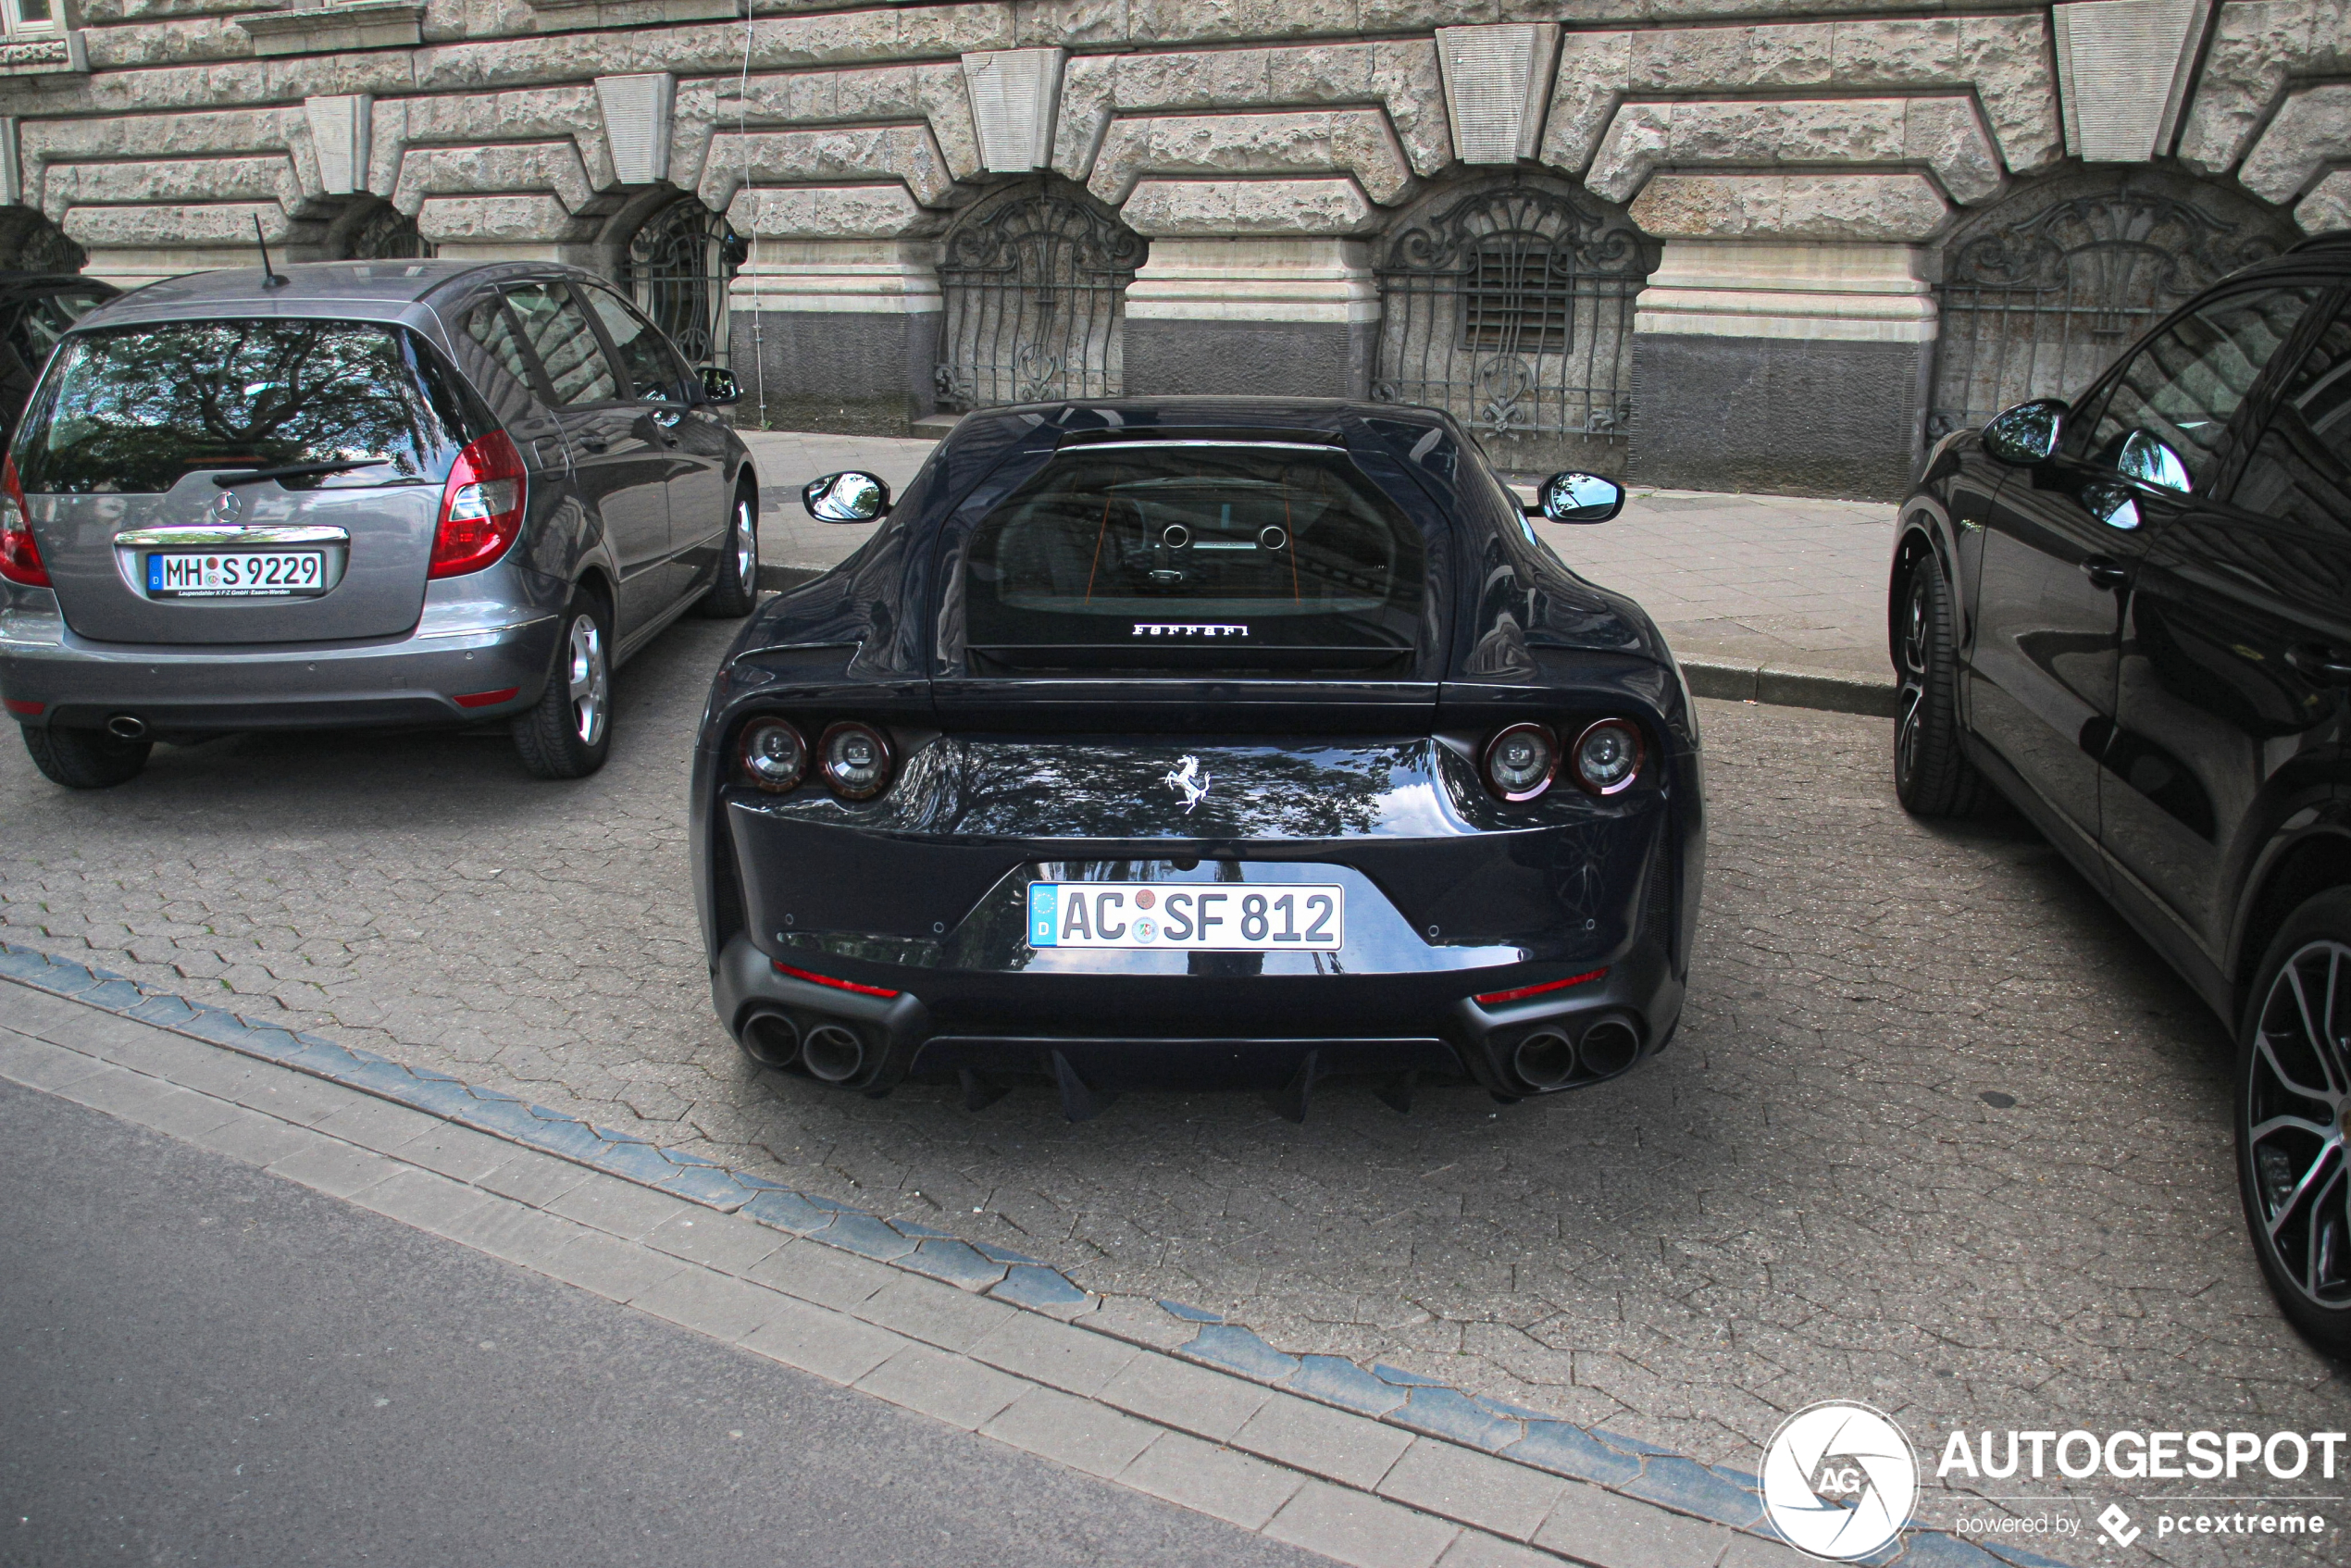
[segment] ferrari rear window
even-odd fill
[[[976,664],[1026,669],[1137,670],[1363,668],[1408,658],[1416,644],[1424,595],[1424,548],[1419,530],[1337,449],[1302,443],[1150,442],[1088,447],[1062,454],[975,529],[963,574],[966,646]]]

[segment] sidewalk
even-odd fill
[[[1599,527],[1537,526],[1565,562],[1592,580],[1636,598],[1656,620],[1700,695],[1762,700],[1865,713],[1892,714],[1894,687],[1886,653],[1885,591],[1894,510],[1885,504],[1639,489],[1618,518]],[[763,482],[762,557],[769,566],[822,570],[848,556],[871,528],[817,525],[799,505],[798,488],[809,479],[845,467],[865,467],[897,489],[911,479],[934,443],[929,441],[745,431]]]

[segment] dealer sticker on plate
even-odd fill
[[[1185,951],[1337,951],[1344,942],[1344,890],[1337,885],[1169,883],[1036,882],[1027,887],[1028,941],[1034,948],[1160,948]]]

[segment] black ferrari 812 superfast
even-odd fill
[[[1705,842],[1698,733],[1686,682],[1647,614],[1565,566],[1460,427],[1433,410],[1335,402],[1221,399],[1088,402],[989,410],[965,417],[896,500],[874,475],[840,473],[809,483],[802,501],[820,521],[882,523],[851,560],[764,604],[718,671],[697,749],[692,802],[697,892],[719,1016],[756,1063],[871,1094],[910,1080],[958,1084],[975,1109],[1022,1080],[1050,1084],[1076,1120],[1130,1087],[1252,1087],[1297,1118],[1319,1079],[1356,1076],[1401,1110],[1418,1083],[1474,1083],[1505,1101],[1606,1080],[1665,1045],[1682,1007]],[[1561,522],[1604,522],[1624,501],[1613,480],[1574,472],[1546,481],[1537,513]]]

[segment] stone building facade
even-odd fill
[[[2024,396],[2077,385],[2155,315],[2234,265],[2351,221],[2351,0],[1020,0],[952,4],[734,0],[0,0],[0,264],[84,267],[120,284],[252,260],[255,224],[280,256],[559,257],[622,279],[695,351],[732,361],[766,423],[893,431],[938,412],[1045,396],[1235,392],[1382,397],[1450,406],[1514,470],[1574,462],[1659,484],[1879,496],[1898,492],[1924,442]]]

